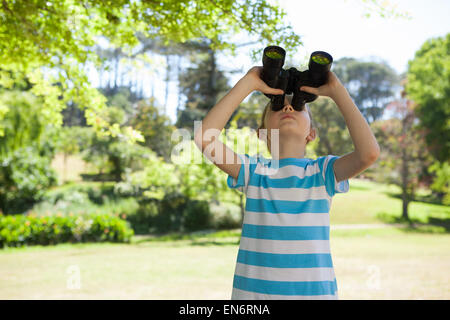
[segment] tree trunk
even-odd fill
[[[122,165],[120,161],[119,157],[111,157],[110,160],[113,164],[113,170],[112,172],[115,178],[116,183],[117,182],[120,182],[122,179]]]
[[[404,191],[403,193],[402,204],[402,218],[406,220],[409,220],[408,211],[408,204],[409,206],[408,196],[407,192]]]
[[[65,151],[63,154],[63,183],[65,183],[67,179],[67,155]]]
[[[213,50],[209,50],[210,60],[211,61],[209,77],[210,77],[210,86],[209,91],[211,94],[211,102],[210,100],[211,107],[216,103],[217,99],[217,93],[216,74],[217,70],[216,61],[215,51]]]
[[[181,109],[181,95],[182,95],[181,91],[181,87],[179,84],[178,86],[177,101],[176,116],[178,117],[180,109]],[[177,78],[178,80],[181,73],[181,61],[180,63],[181,58],[179,54],[177,57],[177,63],[176,67],[177,73]]]
[[[168,55],[166,55],[166,62],[167,66],[166,71],[165,88],[164,107],[164,113],[166,116],[167,112],[167,108],[169,92],[169,88],[171,75],[171,69],[170,56]]]
[[[402,201],[402,218],[406,220],[409,220],[408,211],[409,198],[408,189],[408,168],[407,157],[405,148],[402,148]]]
[[[114,72],[114,91],[115,93],[118,86],[119,67],[119,58],[120,60],[119,50],[117,49],[115,50],[114,51],[114,57],[115,61]]]

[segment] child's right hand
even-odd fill
[[[284,93],[283,90],[279,89],[275,89],[268,86],[261,78],[261,74],[263,67],[259,66],[255,66],[250,69],[244,77],[244,79],[248,82],[250,86],[252,91],[256,90],[266,94],[280,95]]]

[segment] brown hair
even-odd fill
[[[269,101],[267,105],[265,107],[263,112],[261,116],[260,124],[257,130],[258,134],[260,129],[267,129],[266,123],[267,123],[269,112],[270,109],[271,111],[271,101]],[[315,123],[308,105],[305,104],[304,107],[306,108],[311,121],[311,129],[316,127]],[[267,146],[270,152],[270,140],[268,134],[266,138],[267,144]]]

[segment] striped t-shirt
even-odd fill
[[[238,154],[242,163],[237,180],[229,175],[227,181],[228,187],[238,189],[246,195],[246,203],[242,231],[235,272],[231,299],[337,299],[337,286],[329,243],[329,213],[332,197],[337,193],[346,193],[349,189],[348,179],[337,183],[332,165],[339,156],[330,155],[320,157],[315,160],[307,158],[285,158],[277,160],[267,159],[260,155],[254,156]]]

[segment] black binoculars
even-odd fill
[[[275,111],[281,110],[284,106],[285,95],[293,93],[291,104],[295,110],[299,111],[303,110],[305,103],[314,101],[317,97],[316,95],[302,91],[298,88],[302,86],[318,87],[324,85],[328,79],[328,75],[333,59],[331,55],[322,51],[316,51],[311,54],[308,66],[308,70],[300,71],[293,67],[287,70],[282,69],[285,61],[286,50],[278,46],[269,46],[264,49],[263,56],[263,69],[261,75],[262,80],[270,87],[283,90],[284,94],[280,95],[273,95],[265,94],[271,101],[272,110]]]

